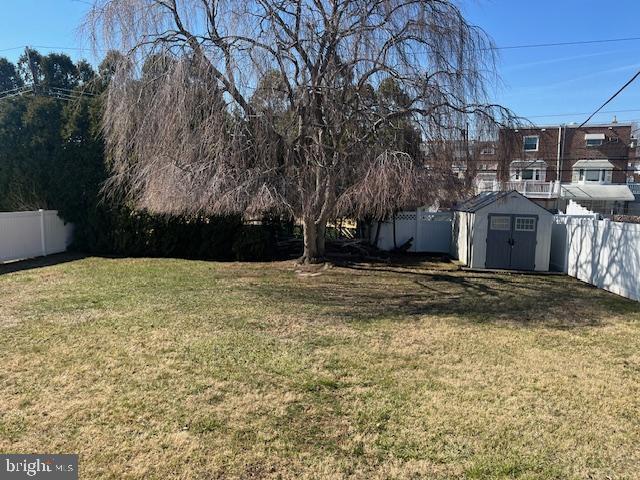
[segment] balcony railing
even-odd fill
[[[640,183],[628,183],[627,185],[631,191],[634,195],[640,195]]]
[[[515,190],[528,197],[535,198],[558,198],[560,190],[558,182],[553,182],[531,181],[526,180],[520,181],[508,181],[503,183],[496,180],[489,181],[487,180],[481,180],[477,183],[479,192],[507,190]]]

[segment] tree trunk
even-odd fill
[[[316,223],[310,218],[305,218],[303,221],[304,251],[302,256],[298,262],[307,264],[320,263],[324,261],[325,253],[325,236],[326,224],[320,224]]]
[[[317,236],[316,240],[317,246],[318,254],[324,261],[325,253],[325,243],[326,223],[322,222],[324,223],[316,224],[317,230]]]

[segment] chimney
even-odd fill
[[[617,118],[617,117],[615,114],[612,120],[611,124],[616,124],[618,123]]]

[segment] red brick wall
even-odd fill
[[[551,127],[545,129],[535,128],[519,129],[516,131],[505,134],[501,131],[501,137],[500,146],[506,157],[506,168],[509,169],[509,162],[517,160],[528,161],[543,160],[547,163],[546,178],[547,181],[552,181],[556,179],[556,170],[558,135],[558,128]],[[532,135],[539,137],[538,151],[532,152],[524,152],[523,137]]]
[[[580,129],[574,128],[566,128],[565,147],[562,181],[571,182],[571,168],[576,161],[583,159],[608,159],[614,166],[612,178],[612,183],[626,183],[626,172],[629,156],[629,147],[631,132],[631,126],[612,126],[610,127],[584,127]],[[592,147],[586,147],[585,134],[593,134],[595,133],[605,134],[605,141],[602,146]]]
[[[569,183],[572,179],[572,165],[579,160],[590,159],[606,159],[614,165],[612,183],[626,183],[627,172],[629,159],[629,145],[631,137],[631,127],[627,125],[610,125],[612,126],[594,127],[589,126],[581,128],[569,127],[564,128],[564,150],[562,156],[562,164],[561,181]],[[557,180],[556,171],[558,148],[558,127],[549,127],[545,128],[527,128],[500,133],[500,147],[508,162],[515,160],[544,160],[547,164],[546,181],[552,181]],[[524,152],[523,147],[523,137],[529,135],[539,135],[539,146],[537,152]],[[604,133],[606,138],[602,146],[587,147],[585,137],[586,133]]]

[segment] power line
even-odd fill
[[[591,112],[575,112],[573,113],[562,113],[531,115],[523,115],[524,118],[536,118],[557,117],[572,116],[583,115],[587,115]],[[625,109],[623,110],[610,110],[598,112],[598,114],[625,113],[640,112],[640,109]]]
[[[25,48],[25,46],[19,46],[15,47],[11,47],[2,49],[0,49],[0,52],[2,52],[14,50],[21,49]]]
[[[614,99],[628,86],[640,75],[640,70],[633,75],[617,92],[616,92],[608,99],[594,112],[577,128],[581,128],[599,112],[603,108]]]
[[[37,48],[59,50],[63,50],[84,51],[92,51],[95,50],[91,48],[75,47],[69,47],[55,46],[37,45],[33,45],[32,48]],[[101,49],[96,49],[96,50],[101,51],[106,51]]]
[[[602,39],[561,42],[555,42],[532,44],[527,44],[500,46],[482,48],[481,50],[509,50],[516,49],[539,48],[564,46],[579,45],[597,44],[634,41],[640,41],[640,37],[624,37],[622,38],[616,38]],[[61,46],[39,45],[34,45],[33,48],[36,48],[82,51],[93,51],[93,48]],[[0,52],[24,48],[24,46],[5,48],[0,50]],[[100,51],[106,51],[102,49],[94,49]]]
[[[505,46],[498,46],[485,48],[481,50],[505,50],[514,49],[537,48],[547,47],[568,46],[574,45],[597,44],[618,42],[635,41],[640,40],[640,37],[625,37],[623,38],[616,38],[593,40],[570,41],[566,42],[543,43],[535,44],[528,44]]]

